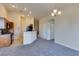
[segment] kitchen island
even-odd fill
[[[23,33],[23,45],[27,45],[33,43],[37,38],[37,31],[27,31]]]

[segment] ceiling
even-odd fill
[[[69,3],[71,4],[65,3],[55,3],[57,4],[53,3],[10,3],[8,4],[4,4],[4,6],[5,6],[7,10],[12,11],[20,11],[25,13],[26,15],[31,11],[32,12],[31,16],[32,14],[35,18],[39,19],[50,14],[52,11],[52,10],[56,8],[62,10],[67,7],[71,5],[73,6],[74,5],[79,5],[79,4],[75,4],[71,3],[73,4]],[[16,8],[12,8],[11,5],[14,5],[18,7]],[[29,11],[25,11],[22,9],[27,8],[28,10]]]

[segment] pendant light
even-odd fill
[[[62,12],[60,10],[56,9],[56,4],[54,4],[54,9],[52,13],[51,12],[51,16],[54,16],[61,15]]]

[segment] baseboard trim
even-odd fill
[[[79,51],[79,49],[74,48],[69,46],[62,43],[60,43],[56,41],[54,42],[56,43],[63,46],[71,49],[77,51]]]

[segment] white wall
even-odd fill
[[[40,37],[44,39],[48,39],[47,40],[53,39],[53,35],[54,37],[53,32],[53,26],[52,22],[49,21],[54,18],[50,16],[46,16],[48,17],[45,17],[39,20],[39,37]],[[52,26],[51,27],[51,25],[52,25]]]
[[[55,42],[63,45],[71,48],[79,51],[79,7],[77,6],[71,6],[66,8],[62,11],[62,15],[57,18],[55,22]]]
[[[55,36],[55,42],[57,43],[68,47],[79,51],[79,6],[71,6],[73,5],[69,6],[63,9],[62,11],[62,15],[58,16],[57,17],[56,19],[54,18],[55,20],[54,30],[54,34],[50,34]],[[39,25],[39,33],[40,31],[39,35],[40,37],[45,38],[46,38],[46,36],[50,35],[46,32],[44,31],[48,29],[48,25],[45,26],[47,27],[44,27],[45,23],[46,25],[48,21],[49,20],[53,18],[53,17],[49,16],[48,16],[46,17],[45,17],[41,19],[40,18]]]

